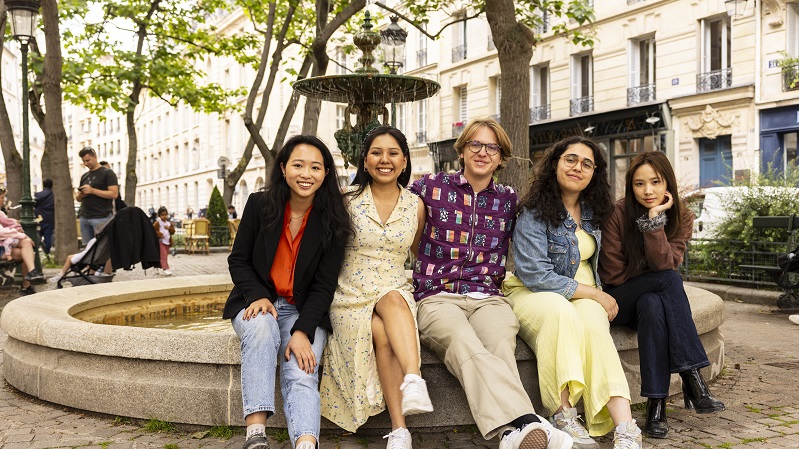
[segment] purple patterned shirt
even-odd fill
[[[428,175],[414,182],[409,189],[422,199],[427,209],[427,216],[418,251],[418,258],[413,268],[414,294],[417,301],[437,293],[447,292],[461,294],[480,292],[491,295],[501,295],[500,286],[505,276],[507,255],[515,218],[517,195],[512,188],[491,182],[485,190],[475,193],[461,171],[453,174],[440,173]]]

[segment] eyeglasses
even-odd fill
[[[473,153],[478,154],[484,147],[488,156],[493,156],[497,154],[501,151],[502,147],[500,145],[493,143],[485,143],[475,140],[471,140],[466,143],[466,147]]]
[[[583,170],[587,172],[592,172],[596,166],[594,162],[589,159],[585,158],[580,161],[580,159],[577,155],[573,154],[566,154],[561,157],[565,165],[569,168],[573,168],[579,161]]]

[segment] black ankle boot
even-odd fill
[[[666,438],[669,429],[666,416],[666,398],[648,398],[646,407],[647,413],[646,422],[644,428],[644,432],[648,437],[655,438]]]
[[[725,410],[725,405],[720,401],[714,398],[711,394],[707,386],[698,369],[695,369],[679,373],[683,381],[682,388],[686,409],[695,409],[697,413],[703,414],[716,412]]]

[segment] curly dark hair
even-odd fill
[[[398,176],[397,183],[403,187],[407,187],[410,180],[412,169],[410,151],[406,136],[398,129],[388,125],[382,125],[373,129],[369,132],[364,140],[359,159],[356,174],[351,184],[353,186],[358,186],[355,190],[347,194],[348,197],[354,198],[360,195],[366,187],[372,182],[373,178],[365,169],[365,159],[373,142],[378,136],[385,135],[389,135],[395,139],[407,161],[407,165],[405,171]]]
[[[345,207],[342,193],[338,184],[335,163],[329,148],[317,137],[310,135],[296,135],[289,139],[278,152],[264,188],[263,200],[264,204],[261,215],[262,227],[265,233],[270,234],[283,225],[280,212],[284,210],[287,201],[289,201],[291,190],[285,180],[281,167],[286,165],[295,148],[301,144],[309,145],[318,149],[322,155],[325,169],[328,170],[322,185],[315,193],[313,200],[314,210],[320,211],[324,225],[323,247],[327,248],[347,242],[354,234],[349,213]]]
[[[542,158],[536,165],[530,182],[528,191],[519,203],[517,212],[521,212],[524,208],[534,211],[535,219],[542,219],[553,226],[559,226],[565,218],[567,213],[562,201],[562,193],[557,178],[557,168],[560,158],[570,146],[577,144],[584,144],[592,150],[595,166],[592,178],[588,185],[580,194],[580,200],[591,205],[593,212],[592,224],[598,226],[612,213],[613,207],[610,184],[608,178],[608,165],[603,151],[594,141],[582,136],[572,136],[559,141],[545,151]]]

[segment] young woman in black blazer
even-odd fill
[[[224,309],[224,317],[232,320],[234,329],[241,340],[241,377],[243,404],[247,433],[244,449],[268,448],[265,432],[265,421],[274,413],[276,364],[279,354],[281,363],[281,389],[289,436],[296,449],[314,449],[319,436],[320,419],[317,369],[328,334],[331,330],[328,312],[343,259],[345,244],[352,234],[350,219],[339,188],[333,158],[325,144],[316,137],[300,135],[289,139],[278,154],[264,191],[251,195],[244,208],[234,247],[228,259],[229,268],[234,285]]]

